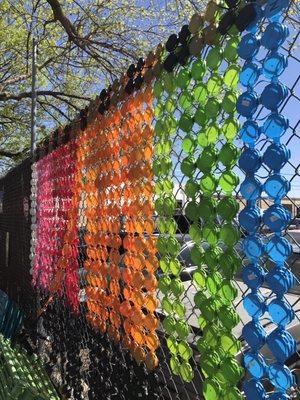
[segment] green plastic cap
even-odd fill
[[[236,163],[239,156],[239,152],[236,146],[232,143],[227,143],[222,146],[222,147],[219,154],[218,159],[225,167],[229,168],[233,167]]]
[[[236,199],[231,196],[224,196],[217,205],[217,214],[223,219],[229,221],[233,220],[234,218],[237,214],[239,210],[239,204]]]

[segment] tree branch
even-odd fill
[[[50,96],[52,96],[61,100],[64,100],[60,98],[63,97],[67,97],[82,100],[90,101],[92,99],[88,97],[71,94],[70,94],[48,90],[43,90],[45,91],[37,91],[37,95]],[[18,101],[25,98],[31,98],[32,93],[30,92],[25,92],[14,95],[6,92],[2,92],[1,94],[0,92],[0,102],[4,102],[9,100],[13,100]]]
[[[22,152],[13,153],[8,151],[2,150],[0,148],[0,157],[12,158],[13,159],[19,157],[24,152],[20,151]]]

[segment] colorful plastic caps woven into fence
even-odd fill
[[[58,400],[59,398],[55,391],[55,390],[44,370],[40,360],[34,356],[29,357],[20,347],[13,348],[11,345],[9,340],[4,339],[2,335],[0,335],[0,358],[1,362],[0,369],[0,400],[7,400],[13,399],[20,400]]]
[[[33,284],[47,292],[61,291],[63,279],[65,285],[66,295],[70,304],[74,310],[78,309],[78,293],[79,289],[78,276],[78,242],[77,229],[78,195],[75,184],[76,172],[76,144],[73,140],[67,144],[63,145],[40,160],[35,165],[37,190],[36,197],[36,232],[35,255],[33,263]]]
[[[269,399],[288,399],[289,390],[295,383],[295,377],[284,362],[297,351],[296,341],[286,329],[296,315],[292,306],[283,296],[295,285],[295,278],[289,269],[285,266],[285,262],[292,253],[292,245],[283,234],[291,220],[291,213],[281,204],[281,200],[285,197],[290,189],[290,183],[280,172],[291,156],[290,150],[280,141],[288,136],[289,121],[278,111],[289,93],[287,86],[283,85],[279,80],[288,64],[282,47],[289,34],[288,27],[281,23],[282,13],[287,6],[287,2],[271,2],[263,9],[259,9],[259,17],[265,17],[267,22],[261,38],[258,34],[262,24],[260,18],[248,28],[250,32],[243,36],[239,51],[240,57],[246,61],[240,75],[240,81],[247,89],[240,97],[237,104],[238,111],[246,120],[240,132],[246,147],[239,161],[240,168],[247,174],[241,186],[241,193],[247,201],[247,206],[239,215],[240,226],[248,233],[242,245],[249,263],[243,270],[244,281],[252,291],[244,299],[244,308],[253,319],[243,327],[243,336],[251,348],[244,356],[245,364],[253,379],[244,382],[244,388],[247,399],[257,399],[268,398],[263,384],[268,378],[275,389]],[[276,327],[269,335],[262,325],[261,321],[266,311]],[[266,343],[277,361],[269,364],[260,351]],[[262,197],[263,191],[267,194],[270,206],[262,213],[257,204]],[[272,234],[267,238],[258,231],[262,222],[268,227]],[[274,294],[271,298],[264,296],[262,289],[265,280]],[[263,154],[258,150],[259,142],[271,142]],[[263,167],[270,171],[266,180],[262,183],[260,171]],[[263,74],[264,84],[261,88],[261,79]],[[269,268],[270,262],[274,263],[273,268]],[[263,119],[262,125],[257,124]],[[258,113],[258,106],[262,106]],[[268,264],[261,261],[267,260]]]
[[[241,263],[236,254],[234,247],[239,240],[239,231],[234,221],[239,208],[234,193],[239,182],[238,177],[232,170],[237,160],[239,152],[234,142],[238,133],[239,126],[236,116],[237,87],[239,72],[237,49],[240,37],[234,30],[230,37],[225,40],[216,36],[214,46],[205,46],[198,57],[192,57],[182,66],[178,66],[171,72],[164,72],[154,85],[154,92],[157,98],[155,112],[157,119],[155,128],[156,134],[156,160],[154,164],[154,171],[157,176],[156,187],[158,198],[156,202],[156,210],[159,216],[158,228],[161,234],[158,240],[158,247],[162,257],[159,263],[164,274],[159,283],[159,288],[163,294],[162,307],[167,315],[163,323],[164,328],[169,337],[167,342],[171,355],[170,365],[173,373],[180,376],[185,381],[192,381],[195,372],[190,365],[193,354],[189,340],[191,329],[187,320],[191,315],[186,309],[189,305],[185,298],[186,290],[181,279],[183,263],[179,255],[181,247],[175,235],[178,231],[178,227],[173,217],[178,206],[175,198],[177,191],[175,180],[169,178],[175,175],[179,177],[178,183],[185,192],[187,203],[183,205],[185,214],[189,221],[189,235],[193,242],[189,247],[192,264],[198,267],[193,274],[194,312],[198,317],[199,326],[203,332],[203,336],[196,343],[201,355],[200,367],[205,378],[203,392],[206,399],[215,399],[222,395],[227,399],[240,399],[241,395],[236,386],[243,375],[243,370],[238,364],[235,357],[240,348],[240,343],[231,332],[238,323],[239,318],[233,307],[233,302],[237,296],[237,290],[233,283],[233,278]],[[176,170],[178,166],[178,159],[180,159],[180,171]]]
[[[87,257],[85,263],[87,304],[89,311],[87,317],[91,324],[107,334],[116,342],[121,340],[125,348],[129,348],[138,362],[145,361],[148,369],[153,369],[158,361],[154,352],[160,343],[155,332],[158,322],[154,314],[157,307],[155,292],[157,284],[155,274],[157,267],[155,238],[153,236],[154,225],[153,220],[153,178],[151,163],[153,148],[153,130],[150,124],[153,118],[151,89],[147,89],[131,96],[117,109],[112,109],[103,117],[99,115],[83,134],[79,147],[80,168],[85,172],[83,179],[83,189],[86,195],[84,211],[86,220],[86,229],[85,240],[87,247]]]

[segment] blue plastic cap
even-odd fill
[[[244,65],[241,71],[240,70],[239,80],[242,85],[246,87],[253,87],[256,83],[261,73],[261,70],[258,65],[252,62],[249,62]]]
[[[285,238],[281,236],[274,235],[269,241],[266,246],[266,251],[268,254],[269,258],[273,261],[277,263],[281,263],[282,264],[292,253],[292,246],[290,242]]]
[[[245,367],[255,379],[260,379],[265,375],[267,366],[265,360],[259,353],[255,353],[249,352],[244,355],[244,363]]]
[[[241,115],[245,117],[250,118],[256,111],[259,103],[258,98],[256,93],[247,91],[240,95],[237,101],[237,112]]]
[[[247,232],[252,233],[256,232],[259,228],[262,220],[261,211],[258,207],[254,206],[247,206],[239,213],[238,218],[240,224],[242,228],[246,230]]]
[[[289,6],[289,0],[268,0],[267,4],[265,8],[264,13],[265,17],[267,18],[271,21],[277,21],[280,17],[281,13]]]
[[[239,166],[246,174],[253,173],[257,171],[258,171],[262,164],[262,157],[260,151],[257,149],[250,148],[246,148],[241,155],[238,162]]]
[[[288,192],[290,191],[291,185],[290,183],[285,177],[278,173],[271,175],[267,180],[264,185],[264,190],[268,195],[270,197],[275,200],[280,200],[287,195]]]
[[[249,293],[243,300],[243,304],[244,308],[247,312],[252,318],[257,320],[258,319],[264,314],[266,309],[265,300],[261,293]]]
[[[264,281],[265,274],[263,270],[253,264],[250,264],[243,268],[242,275],[243,282],[251,289],[256,290],[260,287],[261,287]]]
[[[269,374],[269,378],[271,382],[275,387],[276,388],[280,390],[286,391],[296,384],[295,377],[288,367],[279,363],[275,363],[269,367],[268,374]]]
[[[291,157],[291,153],[289,149],[283,144],[276,143],[272,143],[267,149],[263,155],[263,161],[271,170],[278,171],[283,167],[290,158]]]
[[[256,200],[261,196],[262,190],[262,186],[260,182],[257,178],[253,177],[247,177],[242,183],[240,187],[240,192],[243,197],[247,200]]]
[[[257,261],[265,251],[265,246],[262,239],[260,235],[249,235],[243,240],[242,245],[244,251],[247,257],[252,261]]]
[[[262,326],[259,322],[251,321],[245,325],[244,326],[242,330],[242,336],[246,341],[252,349],[254,351],[258,350],[265,344],[266,340],[266,333]]]
[[[243,36],[238,46],[237,50],[238,54],[241,58],[246,60],[251,59],[258,53],[260,45],[260,41],[257,38],[255,34],[251,33],[247,33],[247,34]]]
[[[293,273],[288,269],[284,266],[283,266],[278,265],[271,269],[271,271],[266,275],[265,279],[269,286],[276,295],[281,296],[288,292],[296,283],[296,279]]]
[[[287,66],[288,62],[287,61],[287,57],[283,55],[276,52],[271,52],[265,59],[263,63],[263,67],[262,71],[266,78],[271,79],[272,79],[281,75]]]
[[[243,384],[243,389],[246,396],[247,400],[267,400],[267,394],[263,386],[260,382],[253,379],[249,381],[245,381]]]
[[[288,91],[287,87],[280,83],[271,83],[265,87],[261,95],[260,100],[261,104],[268,109],[274,111],[276,111],[278,108],[282,103],[287,96],[288,95]]]
[[[251,144],[255,143],[258,139],[260,135],[260,129],[256,121],[246,121],[243,125],[240,131],[240,135],[241,139],[244,143]]]
[[[269,24],[268,24],[262,36],[261,43],[266,49],[271,50],[275,50],[283,44],[287,37],[288,37],[289,33],[288,27],[278,22],[273,22]]]
[[[289,224],[291,220],[291,214],[283,205],[279,204],[275,204],[271,206],[266,210],[265,211],[263,215],[263,223],[273,232],[280,232],[286,228]]]
[[[274,299],[268,306],[268,312],[273,322],[282,327],[284,327],[290,323],[294,318],[295,317],[295,313],[293,309],[289,303],[284,299]]]

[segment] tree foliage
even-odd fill
[[[38,138],[40,139],[56,126],[62,125],[73,118],[75,114],[105,87],[123,72],[130,61],[144,55],[158,43],[163,40],[172,32],[176,32],[185,19],[193,13],[202,9],[202,0],[121,0],[18,0],[0,0],[0,172],[19,160],[29,148],[30,140],[31,70],[31,46],[33,36],[38,41],[38,98]]]

